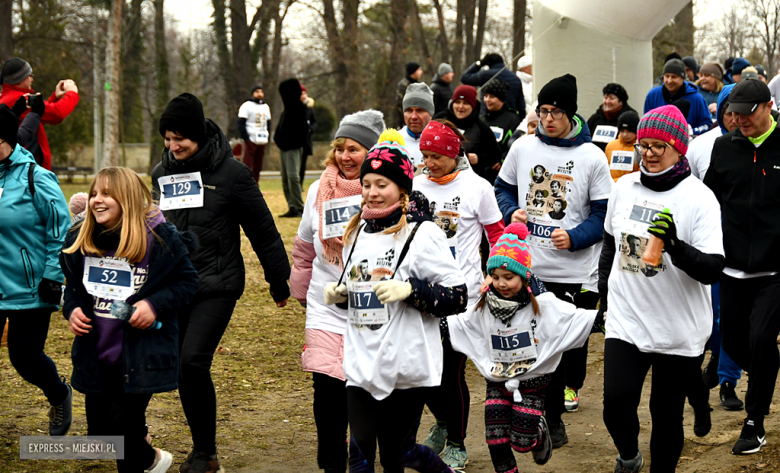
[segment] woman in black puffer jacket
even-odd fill
[[[493,186],[500,168],[501,151],[495,136],[489,126],[479,118],[479,110],[476,89],[468,85],[462,85],[456,88],[451,101],[446,110],[436,114],[433,118],[444,118],[450,121],[462,132],[466,139],[462,144],[475,173],[484,178]]]
[[[166,146],[161,161],[151,173],[155,199],[159,199],[166,220],[175,224],[179,231],[191,231],[197,235],[200,245],[191,260],[199,276],[200,286],[192,302],[179,313],[180,341],[179,389],[183,408],[192,432],[193,450],[182,467],[192,472],[219,470],[219,461],[216,454],[216,396],[210,374],[210,368],[214,353],[228,324],[237,300],[243,294],[245,279],[244,261],[241,252],[241,231],[242,227],[261,263],[277,307],[285,306],[290,293],[287,282],[290,272],[288,257],[270,212],[248,167],[234,159],[228,140],[216,124],[204,116],[201,102],[195,96],[185,93],[170,102],[160,118],[159,131],[164,136]]]

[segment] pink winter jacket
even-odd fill
[[[346,381],[343,369],[344,339],[342,335],[318,329],[305,329],[305,336],[306,342],[302,356],[302,371],[321,373],[331,377]]]
[[[294,240],[293,257],[293,265],[290,277],[290,284],[291,296],[301,302],[306,302],[307,294],[312,275],[312,263],[316,257],[314,244],[306,242],[296,235]]]

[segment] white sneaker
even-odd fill
[[[164,473],[168,471],[172,464],[172,455],[168,452],[159,448],[155,448],[157,455],[155,462],[150,469],[143,470],[146,473]]]

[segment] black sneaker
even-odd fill
[[[720,392],[720,403],[725,410],[734,411],[741,411],[744,407],[744,403],[737,396],[735,392],[735,384],[730,382],[725,382],[721,385]]]
[[[554,449],[561,448],[564,444],[568,443],[568,437],[566,432],[565,425],[561,420],[557,421],[547,421],[549,432],[551,439],[552,445]]]
[[[641,452],[637,452],[637,456],[634,458],[629,460],[625,460],[619,455],[617,458],[616,464],[615,473],[636,473],[640,471],[643,466],[643,458]]]
[[[66,382],[68,393],[64,401],[59,406],[51,406],[49,412],[49,432],[50,436],[63,436],[67,434],[72,422],[72,405],[73,391],[71,386]]]
[[[296,211],[291,209],[286,213],[278,216],[281,218],[298,218],[302,217],[303,212],[301,211]]]
[[[705,386],[710,390],[717,386],[719,382],[718,367],[719,360],[719,356],[713,353],[710,358],[709,362],[702,372],[702,379]]]
[[[740,436],[732,449],[732,453],[736,455],[743,455],[752,454],[760,452],[761,448],[766,445],[766,434],[763,427],[756,426],[754,420],[750,419],[746,419]]]
[[[539,427],[541,435],[540,436],[540,440],[538,445],[532,449],[532,455],[535,462],[540,465],[546,464],[552,456],[553,446],[547,423],[543,416],[540,421]]]
[[[711,419],[711,414],[710,414],[713,409],[708,405],[694,410],[695,417],[694,424],[694,431],[695,435],[699,437],[703,437],[707,435],[710,431],[712,426]]]

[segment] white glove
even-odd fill
[[[518,378],[513,378],[505,382],[505,387],[507,391],[513,391],[513,396],[514,402],[518,403],[522,401],[522,396],[519,390],[519,386],[520,382]]]
[[[412,283],[393,280],[378,282],[374,287],[374,291],[377,295],[381,303],[385,304],[391,302],[400,301],[404,300],[410,296],[412,291]]]
[[[340,287],[337,282],[327,283],[324,289],[324,296],[326,305],[332,305],[338,303],[347,302],[347,288],[345,284],[341,284]]]

